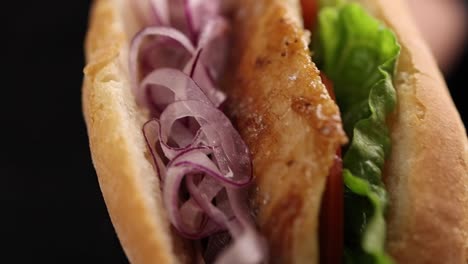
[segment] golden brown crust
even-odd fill
[[[468,259],[468,146],[466,132],[443,79],[430,52],[410,18],[406,7],[402,1],[361,0],[369,10],[394,30],[402,47],[395,83],[398,97],[397,109],[392,121],[392,138],[393,144],[391,156],[386,167],[385,179],[390,195],[390,204],[388,218],[388,233],[387,246],[390,253],[398,263],[467,263]]]
[[[171,233],[170,225],[166,217],[162,202],[159,181],[156,177],[151,164],[146,157],[147,153],[141,129],[145,116],[137,107],[130,90],[129,79],[126,65],[129,37],[124,28],[125,18],[123,11],[125,1],[113,0],[99,0],[94,2],[86,44],[87,63],[83,88],[83,108],[88,130],[93,161],[97,172],[100,186],[113,224],[127,256],[132,263],[168,263],[189,262],[190,245]]]
[[[299,2],[295,0],[243,0],[238,2],[239,6],[234,24],[232,54],[226,87],[230,100],[230,110],[234,121],[252,154],[255,181],[257,186],[254,196],[254,202],[257,213],[257,222],[261,231],[269,240],[270,260],[274,263],[318,263],[318,217],[324,185],[337,148],[346,140],[341,125],[338,108],[328,94],[318,75],[318,70],[311,61],[308,46],[308,34],[304,32],[299,12]]]
[[[271,259],[277,262],[318,262],[317,230],[318,212],[325,179],[332,162],[334,151],[344,139],[336,114],[338,110],[330,100],[317,76],[317,69],[310,61],[298,12],[297,1],[261,0],[246,4],[247,0],[242,0],[240,5],[247,8],[238,10],[237,32],[232,75],[230,79],[233,115],[252,152],[257,185],[256,200],[260,230],[270,239]],[[388,250],[399,263],[466,263],[468,252],[468,145],[464,128],[435,63],[414,27],[401,1],[361,0],[370,11],[394,29],[402,46],[396,81],[398,100],[397,110],[392,121],[393,150],[386,167],[386,181],[391,197],[388,221]],[[145,116],[136,106],[130,91],[126,66],[129,34],[124,28],[122,0],[97,0],[94,4],[86,46],[88,64],[86,68],[83,89],[83,104],[93,158],[101,187],[112,221],[127,255],[132,263],[166,263],[187,262],[190,257],[191,246],[172,234],[164,212],[159,189],[159,181],[155,178],[140,131]],[[321,104],[320,116],[316,106]],[[242,15],[250,18],[242,20]]]

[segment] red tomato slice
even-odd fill
[[[336,101],[336,98],[334,93],[333,84],[330,79],[328,79],[324,73],[320,72],[320,76],[322,80],[322,82],[325,86],[331,98]]]
[[[310,29],[314,29],[317,18],[318,12],[317,0],[301,0],[302,12],[304,24],[305,28]]]
[[[320,215],[320,263],[331,264],[335,264],[342,263],[343,256],[344,230],[343,224],[344,222],[344,196],[342,170],[341,148],[339,148],[336,153],[334,163],[331,168],[327,180],[325,191],[322,200],[322,205]],[[335,100],[332,83],[325,75],[321,73],[322,82],[324,83],[331,97]]]

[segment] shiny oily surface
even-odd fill
[[[257,185],[251,196],[260,230],[268,239],[272,262],[297,262],[318,263],[318,228],[320,205],[326,179],[333,162],[337,148],[347,140],[342,129],[338,108],[329,95],[321,81],[318,70],[311,61],[308,45],[309,41],[309,33],[303,30],[302,19],[299,13],[299,1],[271,1],[261,0],[249,5],[240,0],[235,23],[233,49],[228,71],[232,73],[224,82],[228,98],[229,111],[234,123],[239,129],[251,152],[253,159],[254,179]]]

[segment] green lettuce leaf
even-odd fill
[[[391,144],[386,118],[394,109],[396,102],[396,94],[392,81],[400,48],[393,33],[370,15],[358,4],[341,3],[334,5],[327,4],[320,10],[318,31],[313,48],[315,60],[323,72],[333,81],[335,94],[342,113],[344,128],[351,140],[345,150],[343,159],[345,192],[345,247],[344,258],[346,263],[392,263],[391,259],[385,252],[385,222],[384,215],[387,204],[387,196],[382,180],[382,171],[385,159],[389,155]],[[322,2],[343,2],[330,0]]]
[[[334,7],[338,7],[345,4],[347,0],[319,0],[319,7],[321,8],[329,6]]]

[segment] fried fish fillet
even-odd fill
[[[312,61],[308,47],[310,36],[303,28],[298,0],[240,0],[235,14],[231,55],[228,72],[225,82],[225,89],[229,96],[228,112],[250,149],[252,157],[256,187],[252,194],[253,206],[260,232],[268,238],[271,261],[277,263],[317,263],[319,254],[318,234],[320,204],[326,181],[336,150],[347,141],[342,128],[339,110],[322,83],[318,70]]]

